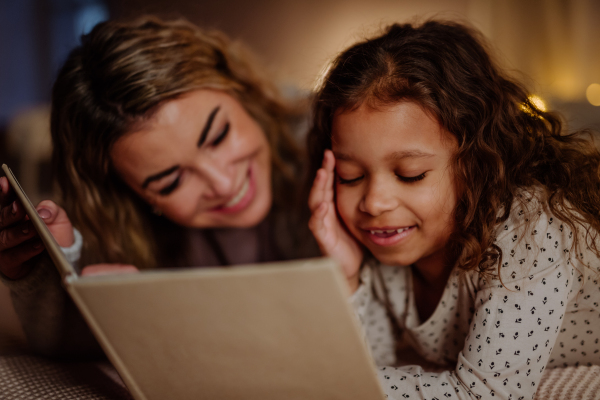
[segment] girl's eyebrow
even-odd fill
[[[416,150],[407,150],[394,152],[390,154],[390,155],[385,158],[393,160],[398,160],[408,158],[419,158],[434,157],[435,155],[430,153],[424,152],[420,150],[414,149]]]
[[[160,179],[163,177],[167,176],[175,171],[179,168],[179,164],[168,169],[148,177],[143,181],[142,188],[144,189],[153,181]]]
[[[399,160],[407,158],[417,158],[434,157],[435,155],[430,153],[424,152],[420,150],[407,150],[394,152],[385,157],[386,159],[393,160]],[[334,156],[336,160],[351,161],[355,159],[350,155],[345,153],[338,152],[334,152]]]
[[[208,132],[209,132],[215,117],[220,108],[220,106],[216,106],[213,110],[209,115],[204,127],[199,138],[197,145],[197,147],[201,147],[204,142],[205,142]]]

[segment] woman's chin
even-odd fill
[[[260,224],[267,216],[271,208],[272,202],[271,193],[260,196],[256,196],[251,203],[243,209],[236,212],[223,212],[218,210],[206,211],[194,217],[182,218],[179,216],[169,219],[178,224],[189,228],[200,229],[229,228],[251,228]],[[164,215],[169,218],[168,214]]]

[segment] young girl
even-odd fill
[[[430,21],[419,26],[393,25],[382,35],[353,46],[337,57],[316,98],[315,121],[309,140],[315,178],[309,200],[312,216],[310,226],[324,253],[339,260],[354,293],[351,299],[365,330],[385,393],[391,398],[480,398],[533,399],[544,369],[561,366],[600,364],[599,251],[597,232],[600,228],[600,155],[583,133],[565,134],[557,116],[534,107],[522,85],[504,75],[491,60],[477,32],[459,24]]]

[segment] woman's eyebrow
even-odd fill
[[[163,177],[167,176],[175,171],[179,168],[179,164],[168,169],[148,177],[144,181],[141,188],[145,189],[151,182],[162,178]]]
[[[208,132],[209,132],[215,117],[220,108],[220,106],[216,106],[210,114],[202,131],[199,139],[197,145],[198,147],[202,146],[206,139]]]

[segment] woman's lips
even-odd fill
[[[241,211],[247,207],[251,203],[255,196],[256,192],[256,185],[252,168],[249,168],[248,174],[237,194],[226,203],[223,205],[215,208],[211,211],[221,213],[236,213]]]
[[[416,226],[411,226],[407,227],[403,227],[399,228],[395,227],[373,228],[362,229],[366,236],[368,240],[377,245],[382,246],[389,246],[394,245],[408,237],[411,233],[415,230]]]

